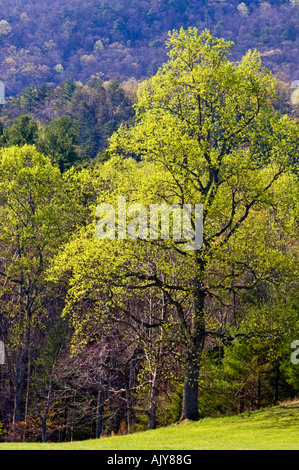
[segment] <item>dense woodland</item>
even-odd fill
[[[299,8],[295,2],[253,2],[249,3],[180,1],[60,1],[0,1],[2,16],[0,23],[0,68],[7,87],[8,99],[0,114],[0,250],[0,338],[5,344],[6,365],[0,365],[0,440],[65,441],[128,433],[173,423],[181,419],[195,419],[250,411],[298,396],[299,368],[291,363],[291,343],[299,338],[298,257],[298,155],[299,145],[298,108],[290,103],[290,81],[299,78],[297,39]],[[97,240],[95,209],[102,202],[114,203],[119,195],[126,195],[129,203],[204,204],[204,244],[201,250],[187,253],[175,240]],[[168,36],[168,30],[190,25],[199,27]],[[256,47],[262,54],[246,52]]]
[[[131,122],[134,117],[133,105],[136,99],[137,82],[132,79],[125,83],[120,84],[116,81],[103,82],[99,77],[92,77],[84,86],[69,79],[54,89],[44,84],[36,88],[32,86],[26,87],[23,93],[8,101],[7,105],[2,110],[2,126],[0,130],[3,145],[19,145],[23,143],[36,144],[40,151],[48,153],[55,152],[57,160],[61,159],[69,160],[69,165],[80,161],[91,160],[106,149],[108,141],[107,140],[120,125]]]

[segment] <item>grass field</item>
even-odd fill
[[[196,423],[192,422],[186,422],[155,430],[123,436],[69,443],[55,444],[50,443],[44,444],[0,443],[0,450],[299,450],[299,401],[283,404],[277,407],[269,408],[254,412],[230,417],[204,419]]]

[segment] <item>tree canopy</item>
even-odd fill
[[[140,324],[149,329],[161,328],[168,332],[174,328],[176,345],[184,352],[181,356],[185,377],[182,418],[198,419],[198,382],[202,353],[208,337],[232,339],[230,330],[246,317],[246,308],[237,309],[234,295],[252,292],[259,299],[259,291],[272,292],[272,297],[284,295],[296,280],[297,264],[296,219],[298,212],[298,181],[293,169],[298,153],[298,127],[296,122],[275,112],[273,105],[275,98],[275,81],[270,72],[262,67],[259,54],[249,51],[237,65],[228,60],[233,44],[213,37],[207,30],[199,34],[196,27],[173,32],[169,38],[169,60],[139,91],[136,123],[130,128],[123,127],[112,137],[110,149],[111,160],[104,165],[98,201],[116,205],[118,196],[126,195],[128,204],[140,203],[149,209],[150,204],[165,202],[169,205],[203,204],[203,247],[199,250],[185,251],[181,240],[151,240],[140,237],[135,240],[97,240],[94,234],[94,222],[66,247],[65,253],[58,257],[55,274],[66,271],[71,273],[66,311],[76,308],[75,325],[81,335],[86,327],[87,337],[94,314],[101,321],[124,321],[123,316],[132,320],[131,327]],[[134,304],[145,301],[150,294],[165,307],[158,307],[154,322],[131,313]],[[91,308],[77,307],[90,298]],[[228,310],[225,326],[218,319]],[[141,163],[131,161],[130,155],[137,156]],[[257,327],[250,333],[259,335]]]

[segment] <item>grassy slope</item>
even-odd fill
[[[0,450],[137,450],[223,450],[287,450],[292,449],[299,450],[299,401],[291,403],[250,413],[234,416],[214,419],[210,418],[202,420],[198,423],[187,422],[151,431],[124,436],[79,442],[56,444],[26,444],[4,443],[0,444]]]

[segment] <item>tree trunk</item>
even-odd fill
[[[279,389],[280,371],[280,364],[278,360],[277,362],[275,372],[276,372],[275,377],[274,394],[274,405],[275,407],[278,403],[279,395]]]
[[[24,404],[23,396],[24,386],[24,380],[23,375],[22,373],[22,378],[21,380],[17,380],[15,391],[14,405],[13,418],[13,423],[16,424],[22,421]]]
[[[199,419],[198,400],[198,385],[200,365],[201,356],[204,345],[205,337],[204,305],[205,299],[205,293],[199,282],[196,282],[194,292],[194,314],[192,328],[192,339],[189,348],[189,352],[186,364],[183,397],[183,403],[181,420],[186,419],[195,421]]]
[[[25,412],[24,405],[25,405],[24,398],[24,393],[26,389],[26,383],[28,368],[28,351],[25,350],[21,355],[19,362],[16,369],[15,384],[15,397],[14,401],[13,422],[16,424],[24,419]]]
[[[41,422],[42,426],[41,426],[42,428],[42,442],[45,443],[47,442],[47,418],[45,415],[43,419],[42,420],[42,424]]]
[[[104,407],[104,392],[101,388],[98,392],[97,407],[96,427],[96,439],[100,439],[102,432],[103,419]]]
[[[157,370],[156,370],[153,375],[152,379],[152,383],[150,399],[149,412],[149,429],[156,429],[156,423],[157,425],[156,418],[157,404],[158,384],[158,377]]]
[[[127,431],[128,435],[131,431],[132,419],[131,415],[132,411],[132,406],[131,404],[132,400],[130,386],[128,377],[125,377],[125,381],[126,397],[126,408]]]
[[[261,380],[260,373],[258,370],[258,374],[257,389],[257,409],[260,410],[261,406]]]
[[[17,360],[14,384],[15,384],[15,395],[13,415],[13,423],[15,424],[25,419],[25,394],[27,386],[28,374],[29,356],[31,337],[31,309],[29,300],[26,301],[27,305],[25,310],[23,309],[22,302],[24,295],[22,283],[20,293],[20,313],[19,322],[20,326],[19,337],[19,354]]]
[[[193,356],[189,359],[186,367],[185,376],[183,395],[183,406],[181,420],[185,419],[197,421],[199,419],[198,400],[198,385],[199,367],[200,359]]]

